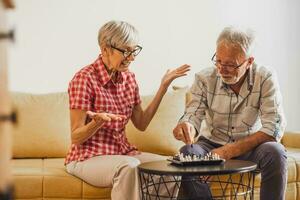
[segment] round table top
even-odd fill
[[[162,161],[156,161],[143,163],[138,166],[139,171],[146,173],[152,174],[163,175],[217,175],[237,173],[243,173],[253,171],[257,168],[257,164],[253,162],[249,161],[237,160],[228,160],[221,164],[215,165],[210,165],[188,166],[180,166],[172,164],[169,161],[165,160],[160,160]]]

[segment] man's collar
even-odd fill
[[[252,65],[251,63],[251,65],[248,70],[249,70],[247,78],[248,84],[248,90],[251,91],[253,87],[254,83],[255,71],[256,66],[254,62]]]
[[[218,77],[219,81],[218,80],[219,84],[219,88],[222,89],[228,89],[229,87],[229,85],[224,82],[223,81],[219,73],[218,72],[219,71],[215,71],[218,73],[215,75]]]

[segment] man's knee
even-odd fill
[[[286,159],[287,158],[287,154],[285,148],[282,144],[275,142],[267,142],[263,144],[261,144],[261,145],[264,151],[265,152],[271,154],[273,158],[279,159],[284,158]]]
[[[260,157],[267,162],[261,164],[266,165],[266,163],[272,163],[273,166],[276,166],[286,168],[287,166],[287,154],[285,149],[283,145],[279,143],[275,142],[267,142],[262,144],[258,147],[259,149]]]

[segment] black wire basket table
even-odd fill
[[[257,165],[254,163],[249,161],[235,160],[229,160],[217,165],[180,166],[173,164],[165,160],[161,161],[157,161],[144,163],[138,166],[140,183],[141,183],[141,194],[142,200],[164,200],[168,199],[173,200],[202,200],[200,199],[207,200],[238,200],[242,199],[247,200],[254,200],[254,184]],[[184,188],[188,188],[191,191],[186,192]]]

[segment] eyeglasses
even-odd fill
[[[228,71],[234,71],[241,67],[248,59],[247,59],[240,64],[239,65],[227,64],[222,64],[221,61],[216,59],[216,52],[211,59],[211,61],[212,61],[214,65],[218,67],[219,66],[225,67]]]
[[[114,46],[111,46],[112,48],[117,50],[123,54],[124,58],[126,58],[132,55],[135,57],[136,56],[141,52],[142,48],[141,46],[137,45],[134,50],[130,51],[121,49]]]

